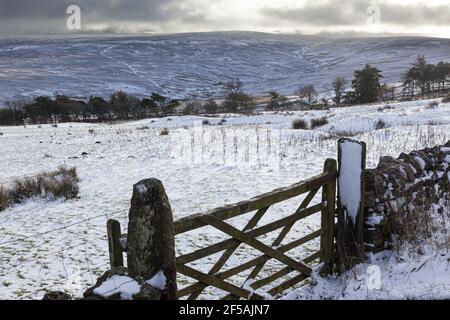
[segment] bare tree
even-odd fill
[[[5,103],[10,114],[11,124],[16,125],[23,124],[25,116],[25,105],[27,105],[23,102],[17,101],[9,101]]]
[[[205,110],[207,113],[211,115],[215,115],[217,112],[219,107],[217,103],[213,99],[209,99],[204,105]]]
[[[334,93],[334,97],[333,99],[337,107],[339,107],[341,104],[342,99],[345,89],[346,84],[347,86],[347,82],[345,78],[339,76],[335,78],[332,84],[333,89]]]
[[[252,97],[244,92],[244,85],[242,81],[238,80],[234,80],[225,84],[224,87],[226,94],[224,100],[223,107],[226,111],[234,113],[240,112],[242,113],[249,114],[253,112],[256,106]]]
[[[287,97],[284,96],[275,91],[271,91],[269,92],[270,96],[270,103],[269,101],[268,108],[271,110],[278,110],[284,107],[288,101]]]
[[[235,94],[242,93],[244,89],[244,84],[240,79],[236,79],[225,83],[224,87],[226,95],[227,94]]]
[[[318,95],[313,85],[309,84],[309,85],[304,86],[299,89],[294,93],[300,98],[301,102],[309,106],[310,106],[316,103],[318,98]]]

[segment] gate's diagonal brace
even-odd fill
[[[240,245],[240,242],[238,244],[226,250],[216,263],[211,269],[208,274],[211,275],[218,273],[225,264]],[[243,229],[244,232],[255,228],[258,223],[271,206],[260,209],[257,211],[253,217]],[[195,300],[202,292],[208,285],[202,285],[201,289],[200,289],[193,293],[188,297],[188,300]]]
[[[281,245],[282,242],[290,231],[297,221],[290,224],[283,228],[283,229],[275,240],[272,244],[273,247],[277,247]],[[307,208],[310,203],[317,193],[318,193],[319,189],[317,189],[310,192],[299,207],[296,212],[299,212],[304,209]],[[264,266],[266,262],[264,262],[253,269],[251,273],[248,277],[246,281],[247,281],[251,278],[252,279],[256,279],[256,278]]]
[[[250,237],[245,233],[237,229],[215,217],[211,215],[206,215],[201,218],[204,222],[225,233],[240,241],[245,243],[251,246],[269,256],[281,262],[303,274],[310,276],[313,270],[307,266],[302,262],[298,262],[282,253],[268,246],[256,239]]]
[[[249,292],[249,291],[227,282],[211,275],[208,275],[189,267],[185,265],[177,265],[177,271],[200,282],[207,284],[208,286],[212,286],[223,290],[238,296],[244,299],[248,299],[250,298],[260,300],[264,300],[264,298],[256,293]]]
[[[289,224],[285,226],[277,237],[272,243],[272,247],[276,247],[280,246],[282,242],[290,231],[297,221]],[[303,210],[308,207],[308,206],[314,198],[320,189],[321,188],[316,189],[311,191],[304,199],[299,207],[296,212]],[[245,283],[251,279],[256,279],[256,278],[269,260],[268,258],[267,260],[256,266],[254,268],[248,276],[244,283]],[[239,298],[239,297],[231,295],[226,296],[228,299]],[[249,286],[252,287],[252,285]]]

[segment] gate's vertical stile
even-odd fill
[[[366,143],[344,138],[339,140],[338,157],[339,164],[338,175],[338,235],[337,244],[338,248],[339,272],[345,271],[363,260],[364,256],[363,236],[364,230],[364,198],[365,190],[364,171],[366,168]]]
[[[335,176],[331,181],[323,186],[322,191],[322,202],[326,204],[322,211],[321,224],[321,261],[324,265],[321,271],[322,274],[329,274],[333,272],[333,262],[334,236],[335,215],[336,201],[336,189],[337,167],[336,161],[332,159],[328,159],[325,163],[324,168],[324,172]]]
[[[121,227],[119,221],[111,219],[107,221],[108,249],[109,247],[110,264],[111,268],[120,267],[124,266],[123,258],[123,254],[120,240],[121,236]]]

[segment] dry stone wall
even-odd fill
[[[366,252],[376,252],[391,248],[395,237],[407,232],[414,232],[427,223],[424,212],[430,212],[430,210],[443,210],[450,204],[450,140],[446,145],[415,151],[408,154],[403,153],[396,159],[389,157],[381,158],[379,164],[376,169],[365,170],[364,177],[366,186],[365,193],[365,228],[364,239]]]

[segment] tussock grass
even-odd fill
[[[13,181],[11,189],[9,190],[10,198],[12,203],[20,203],[27,199],[41,194],[41,190],[38,179],[37,177],[25,177],[23,178],[17,178]]]
[[[2,186],[0,186],[0,211],[13,204],[19,204],[30,198],[38,196],[51,199],[65,198],[66,200],[76,198],[79,192],[79,180],[76,169],[75,167],[70,167],[60,166],[57,170],[50,172],[43,172],[36,176],[19,178],[14,179],[9,190]]]
[[[292,124],[292,128],[298,130],[306,130],[308,129],[308,125],[306,121],[302,119],[295,119]]]
[[[6,189],[2,186],[0,186],[0,211],[1,211],[5,209],[9,206],[9,203],[10,199],[9,194]]]
[[[350,138],[353,137],[357,136],[364,133],[364,131],[360,131],[344,130],[333,130],[329,132],[330,135],[328,139]]]
[[[432,102],[431,102],[424,108],[429,109],[437,109],[435,108],[439,107],[439,103],[438,101],[434,101]]]
[[[327,118],[325,117],[321,117],[323,118],[312,119],[311,122],[311,129],[314,129],[322,127],[328,124],[329,122]]]
[[[388,127],[388,126],[384,120],[380,119],[375,123],[375,129],[378,130],[384,129]]]
[[[59,198],[72,199],[77,197],[79,192],[79,185],[78,187],[79,180],[76,169],[75,167],[66,167],[60,166],[57,171],[40,174],[37,178],[38,184],[40,187],[41,191],[44,196],[50,196],[55,198]]]

